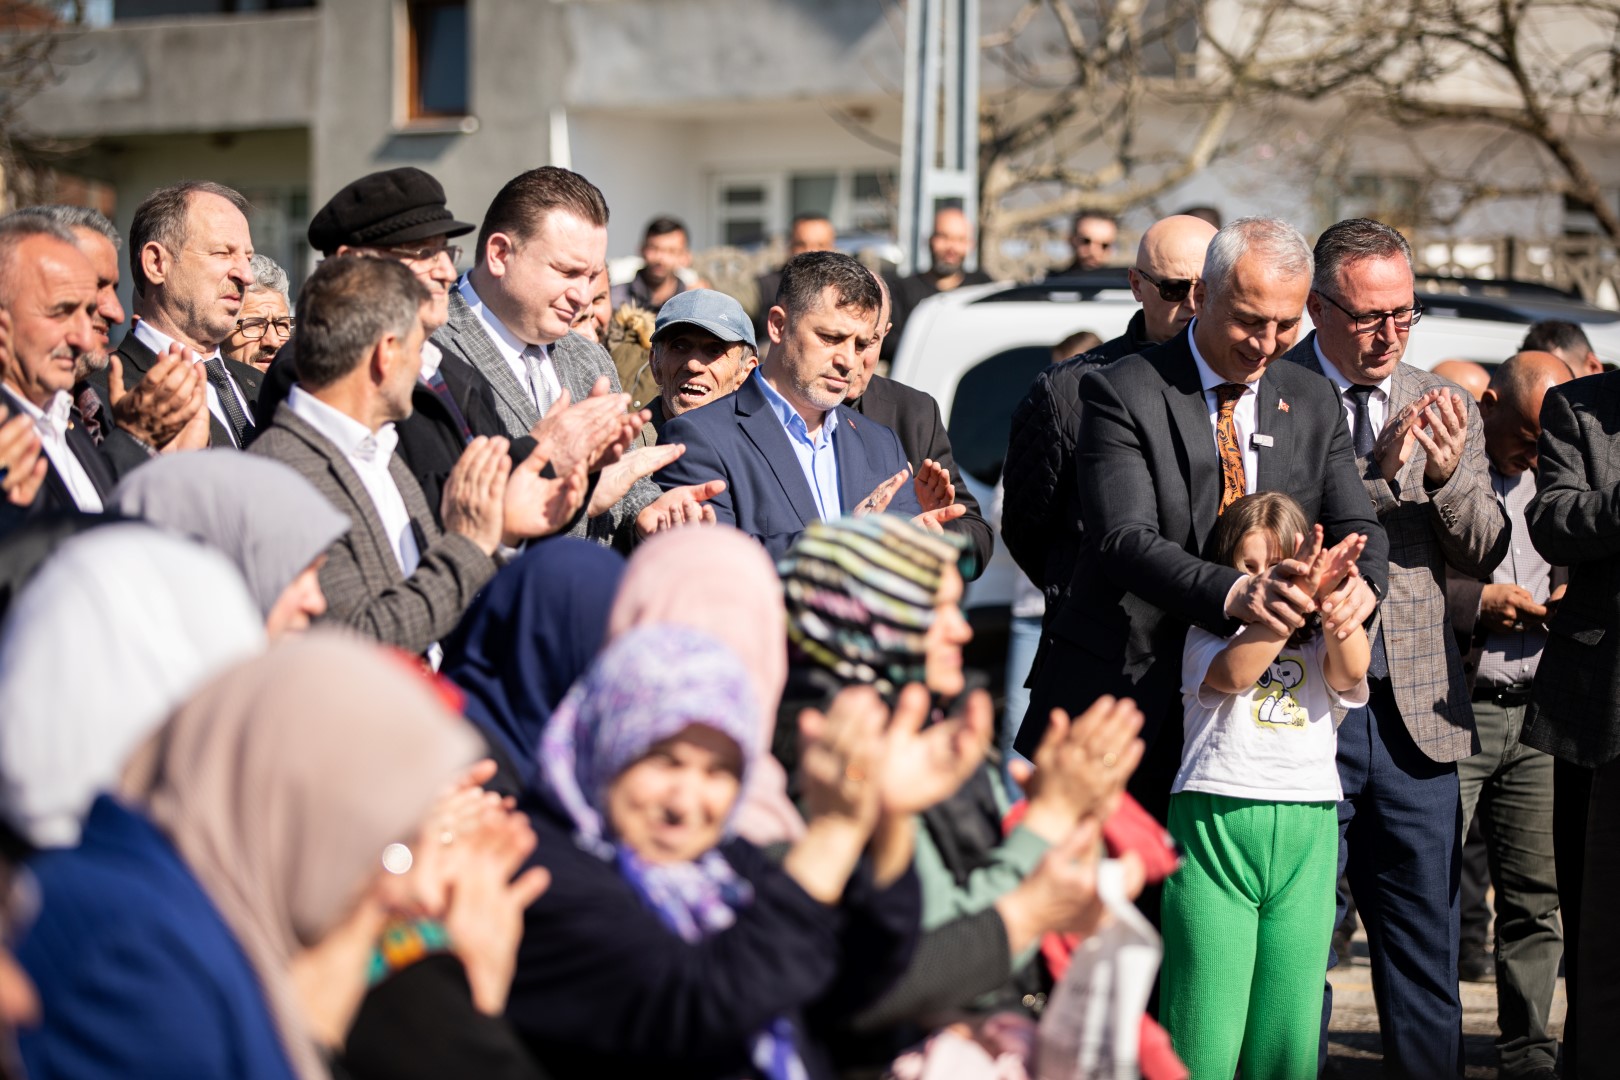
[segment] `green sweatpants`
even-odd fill
[[[1163,895],[1162,926],[1165,953],[1161,971],[1161,1018],[1193,1080],[1231,1080],[1241,1064],[1243,1080],[1306,1080],[1317,1075],[1324,978],[1335,910],[1338,828],[1335,803],[1272,803],[1185,791],[1170,798],[1169,830],[1182,849],[1182,865],[1166,882]]]

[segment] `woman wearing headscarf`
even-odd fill
[[[920,713],[890,713],[869,693],[850,694],[825,714],[806,717],[804,762],[809,824],[779,864],[732,831],[739,795],[761,751],[757,691],[736,654],[705,633],[679,626],[649,624],[627,632],[609,646],[550,718],[539,748],[547,803],[536,817],[537,859],[552,871],[553,887],[530,908],[507,1015],[547,1067],[567,1076],[758,1077],[781,1080],[828,1074],[819,1036],[832,1016],[871,1000],[907,961],[918,918],[910,813],[951,791],[977,759],[965,740],[919,736]]]
[[[684,625],[709,633],[733,650],[751,677],[760,712],[759,745],[767,751],[773,744],[779,707],[787,675],[786,621],[780,582],[768,556],[757,542],[730,526],[718,525],[704,528],[683,528],[660,533],[638,547],[632,556],[612,608],[607,634],[610,641],[638,626],[653,623]],[[754,763],[735,820],[736,833],[759,846],[791,841],[803,833],[803,820],[787,795],[787,777],[780,763],[769,753],[761,753]]]
[[[114,788],[128,755],[207,679],[265,646],[264,621],[236,569],[220,555],[196,543],[135,523],[103,525],[63,543],[21,592],[0,632],[0,816],[36,847],[72,846],[96,793]]]
[[[390,910],[410,906],[410,846],[433,799],[475,755],[478,741],[404,665],[369,646],[328,634],[312,634],[234,668],[205,686],[134,756],[125,776],[123,799],[98,798],[80,849],[43,854],[33,865],[43,899],[39,921],[20,943],[19,956],[40,987],[45,1023],[22,1040],[25,1059],[38,1076],[263,1076],[323,1080],[367,988],[367,970],[378,931]]]
[[[533,790],[539,780],[537,753],[542,731],[558,704],[600,651],[607,635],[609,612],[625,569],[625,560],[611,549],[572,537],[554,537],[530,544],[521,556],[489,582],[445,644],[440,671],[465,693],[464,713],[487,739],[501,770],[488,787],[514,796]]]
[[[1053,765],[1031,780],[1029,807],[1018,827],[1004,836],[1001,823],[1009,807],[996,769],[984,764],[950,797],[922,814],[916,860],[923,896],[923,937],[916,964],[857,1024],[866,1030],[927,1019],[995,991],[995,1005],[1034,1000],[1049,984],[1043,969],[1030,963],[1042,932],[1077,928],[1095,915],[1095,905],[1053,906],[1050,875],[1030,879],[1054,845],[1063,844],[1104,796],[1087,773],[1058,766],[1050,747],[1037,760]],[[927,687],[935,718],[961,712],[982,737],[989,739],[992,707],[984,690],[968,692],[961,650],[973,635],[960,607],[964,585],[957,565],[965,549],[953,535],[930,533],[891,514],[812,523],[779,564],[786,598],[791,663],[790,693],[809,705],[844,685],[867,685],[892,700],[912,683]],[[1135,735],[1131,709],[1108,701],[1073,726],[1090,738],[1103,726],[1115,752],[1121,785],[1135,763],[1126,748]],[[1063,723],[1051,743],[1059,744],[1072,729]],[[894,1046],[857,1051],[882,1054]]]
[[[223,553],[240,571],[273,639],[283,632],[302,630],[325,613],[326,605],[317,574],[330,545],[349,531],[351,522],[291,467],[272,459],[219,449],[161,456],[130,473],[111,494],[108,508],[204,543]]]

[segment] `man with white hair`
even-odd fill
[[[262,372],[267,371],[277,352],[290,339],[294,323],[291,313],[288,276],[281,266],[264,254],[255,252],[250,262],[255,282],[247,286],[232,332],[221,344],[221,353],[227,359],[254,366]]]
[[[1130,784],[1133,795],[1163,820],[1182,745],[1181,659],[1187,627],[1196,624],[1224,638],[1244,623],[1263,623],[1277,631],[1297,630],[1316,606],[1294,582],[1289,562],[1252,575],[1201,558],[1222,508],[1245,494],[1268,489],[1289,493],[1324,530],[1329,545],[1355,532],[1368,536],[1359,572],[1335,593],[1325,623],[1329,633],[1365,620],[1386,582],[1388,544],[1356,472],[1350,433],[1331,383],[1293,364],[1275,364],[1297,338],[1313,268],[1311,248],[1295,228],[1278,220],[1255,218],[1234,221],[1212,240],[1194,294],[1198,317],[1168,342],[1085,374],[1078,387],[1084,421],[1077,450],[1082,525],[1087,541],[1077,560],[1070,597],[1051,625],[1053,638],[1015,747],[1032,757],[1055,706],[1077,713],[1103,694],[1134,698],[1143,710],[1146,753]]]

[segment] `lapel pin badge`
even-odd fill
[[[1251,436],[1251,446],[1256,449],[1264,447],[1267,448],[1274,446],[1274,440],[1272,436],[1266,434],[1256,433]]]
[[[1290,407],[1285,399],[1278,398],[1277,410],[1286,413],[1290,411]]]

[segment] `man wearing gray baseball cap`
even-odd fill
[[[665,421],[738,391],[758,363],[754,326],[738,300],[712,289],[689,289],[670,298],[659,311],[652,340],[651,373],[660,390],[660,399],[651,403],[652,423],[661,436]]]

